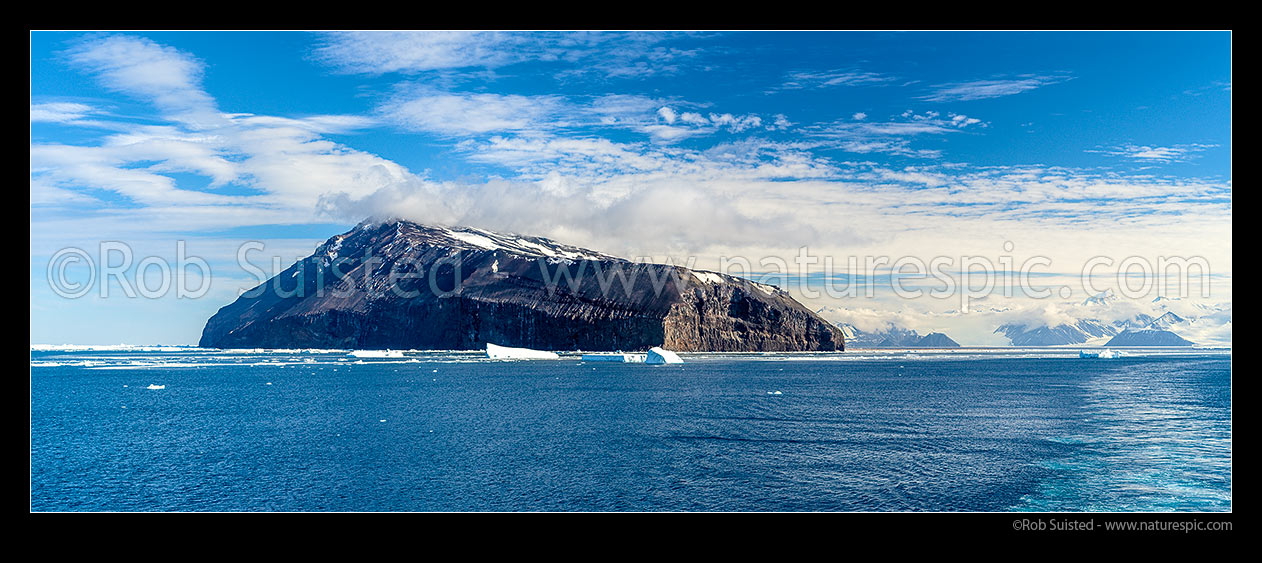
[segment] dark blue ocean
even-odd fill
[[[1076,350],[965,350],[946,353],[870,352],[806,355],[685,355],[683,365],[657,366],[561,361],[488,361],[470,353],[408,353],[407,358],[357,360],[337,351],[214,352],[191,349],[32,350],[30,508],[37,511],[1098,511],[1230,510],[1232,506],[1231,357],[1229,351],[1136,352],[1119,359],[1079,359]]]

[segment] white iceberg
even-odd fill
[[[645,364],[679,364],[683,363],[682,359],[674,352],[658,347],[652,347],[646,355]]]
[[[581,361],[588,362],[603,362],[626,363],[646,363],[646,354],[622,353],[604,354],[584,354]]]
[[[506,347],[488,343],[486,349],[487,358],[494,359],[559,359],[559,356],[553,352],[535,350],[524,348],[520,348]]]
[[[346,354],[349,356],[359,358],[400,358],[404,357],[403,352],[395,350],[356,350]]]

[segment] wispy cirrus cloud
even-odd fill
[[[923,101],[938,102],[972,101],[1013,95],[1073,79],[1067,75],[1024,75],[1012,78],[1001,78],[952,83],[938,84],[931,87],[931,92],[919,97]]]
[[[792,125],[784,115],[775,115],[767,124],[760,115],[711,112],[701,110],[704,105],[636,95],[608,95],[592,97],[568,97],[556,95],[516,95],[444,91],[424,87],[417,89],[405,87],[377,110],[382,120],[410,131],[430,133],[453,138],[484,137],[488,135],[516,134],[535,135],[562,130],[583,133],[614,129],[623,129],[646,135],[654,141],[668,143],[719,132],[740,133],[752,130],[780,130]]]
[[[361,32],[346,31],[325,34],[321,43],[314,51],[317,59],[344,72],[370,74],[401,73],[407,74],[446,69],[475,67],[494,68],[523,61],[543,54],[514,50],[514,45],[520,41],[518,36],[507,32],[491,31],[383,31]]]
[[[867,121],[868,115],[861,113],[852,115],[850,120],[840,120],[827,124],[803,128],[803,132],[811,138],[830,140],[835,148],[859,154],[884,153],[921,158],[935,158],[941,156],[941,151],[934,149],[913,148],[911,140],[917,137],[950,134],[970,128],[984,128],[989,125],[979,119],[960,114],[950,113],[944,115],[935,111],[919,113],[908,110],[887,121]]]
[[[30,104],[30,122],[70,123],[83,121],[87,117],[96,111],[93,107],[85,104],[64,102],[52,102],[48,103]]]
[[[565,124],[558,122],[564,109],[562,99],[555,96],[530,96],[483,93],[452,93],[433,91],[425,91],[415,94],[398,96],[378,109],[387,120],[407,129],[454,136],[495,132],[551,129]]]
[[[343,31],[322,34],[320,43],[313,51],[313,58],[343,72],[376,75],[394,73],[415,74],[476,69],[493,70],[527,62],[563,65],[556,72],[557,77],[570,78],[592,75],[605,78],[631,78],[673,73],[680,70],[679,63],[697,56],[697,50],[670,45],[671,41],[686,40],[690,34],[655,32],[524,32],[490,31]]]
[[[1209,84],[1195,88],[1184,90],[1184,95],[1195,96],[1200,96],[1208,93],[1217,92],[1223,92],[1229,94],[1232,90],[1232,85],[1230,80],[1221,80],[1219,81],[1214,81]]]
[[[213,98],[203,90],[201,83],[204,65],[192,55],[141,37],[116,35],[81,41],[64,53],[72,64],[96,76],[103,85],[112,90],[149,101],[167,115],[194,127],[210,127],[223,122]]]
[[[782,83],[771,90],[793,90],[849,86],[874,85],[881,85],[893,83],[898,78],[885,74],[851,69],[850,70],[812,71],[796,71],[788,73]]]
[[[1138,161],[1156,163],[1168,163],[1185,161],[1197,157],[1198,153],[1219,146],[1215,144],[1182,144],[1167,146],[1152,146],[1128,144],[1124,145],[1087,150],[1085,152],[1125,158]]]

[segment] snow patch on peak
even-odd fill
[[[417,239],[441,246],[449,246],[461,250],[495,250],[513,254],[537,258],[560,258],[574,260],[625,261],[620,258],[575,246],[563,244],[545,238],[502,233],[474,227],[434,227],[399,221],[397,225],[402,236],[412,239]]]
[[[526,248],[531,249],[548,256],[556,256],[556,251],[554,249],[525,240],[525,239],[518,238],[514,241],[519,245]]]
[[[777,286],[755,282],[750,282],[754,287],[769,296],[773,296],[787,293]]]
[[[716,284],[720,284],[724,282],[723,277],[719,274],[706,271],[697,271],[695,270],[691,272],[697,279],[703,283]]]
[[[1188,322],[1186,319],[1172,312],[1166,312],[1146,326],[1145,328],[1152,329],[1161,329],[1165,330],[1175,326],[1184,324]]]
[[[334,258],[338,256],[338,254],[347,235],[338,235],[331,238],[329,242],[325,246],[325,252],[328,258]]]
[[[476,234],[465,232],[448,231],[449,235],[456,239],[478,247],[490,250],[496,250],[501,247],[487,237]]]

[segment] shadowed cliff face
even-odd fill
[[[841,332],[777,288],[727,276],[668,265],[641,264],[536,237],[509,235],[474,229],[429,227],[401,221],[363,224],[324,243],[315,253],[221,309],[205,326],[200,346],[227,348],[481,349],[488,343],[552,350],[640,350],[655,346],[682,351],[827,351],[844,349]]]

